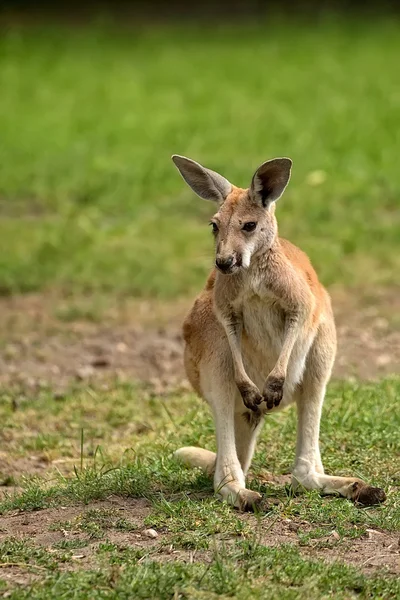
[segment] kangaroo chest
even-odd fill
[[[272,296],[268,296],[261,298],[255,295],[243,299],[241,310],[243,317],[243,338],[244,342],[258,352],[276,355],[280,352],[283,343],[285,328],[285,322],[286,316],[284,311],[277,300]]]
[[[266,377],[274,367],[281,352],[285,336],[286,322],[286,313],[276,298],[271,295],[262,297],[256,295],[247,298],[242,302],[241,311],[243,320],[242,349],[243,360],[246,370],[251,378],[258,386],[263,385]],[[288,392],[300,381],[303,373],[307,354],[313,337],[309,335],[299,339],[294,346],[289,363],[286,381],[286,388]],[[290,393],[282,405],[286,405],[289,400]]]

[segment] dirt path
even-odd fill
[[[170,304],[131,303],[105,314],[101,323],[83,321],[65,322],[55,317],[57,300],[43,296],[25,296],[1,300],[2,329],[0,333],[0,383],[26,393],[48,384],[59,394],[75,380],[97,381],[117,377],[123,380],[138,380],[150,382],[158,393],[177,386],[186,386],[182,357],[183,345],[180,324],[190,304],[186,302]],[[336,316],[339,344],[334,376],[338,378],[358,377],[364,379],[371,379],[399,372],[400,356],[400,295],[397,290],[380,290],[372,295],[349,296],[337,290],[332,293]]]

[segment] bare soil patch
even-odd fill
[[[323,559],[329,562],[341,561],[353,565],[366,572],[370,572],[374,568],[385,568],[392,574],[400,573],[400,535],[371,529],[360,538],[342,540],[335,530],[324,538],[316,538],[304,545],[299,538],[299,534],[312,532],[312,527],[309,523],[287,519],[283,521],[278,521],[270,528],[267,522],[261,529],[260,541],[267,546],[275,546],[290,543],[300,546],[301,553],[306,557]]]
[[[326,539],[320,540],[315,540],[314,544],[302,550],[303,555],[311,558],[318,557],[330,562],[340,561],[354,566],[366,573],[372,573],[374,569],[385,568],[391,574],[396,575],[400,575],[400,539],[399,534],[391,534],[385,531],[380,531],[371,529],[367,531],[367,535],[355,540],[347,540],[336,543],[334,540],[330,545]],[[333,540],[334,531],[330,538]]]
[[[44,296],[23,296],[1,300],[2,328],[0,335],[0,383],[21,391],[25,394],[44,386],[50,386],[60,395],[75,380],[102,381],[117,377],[123,380],[138,380],[152,384],[158,394],[173,387],[188,386],[183,369],[183,343],[180,325],[191,302],[183,301],[172,304],[126,301],[105,313],[101,323],[82,321],[65,322],[55,317],[60,300]],[[349,294],[336,289],[332,293],[336,316],[339,344],[334,377],[372,379],[397,372],[400,359],[400,295],[396,289],[376,291],[372,294]]]

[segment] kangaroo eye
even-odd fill
[[[216,223],[214,222],[210,222],[210,224],[212,227],[212,231],[215,235],[219,230],[219,229]]]
[[[248,222],[243,225],[242,230],[249,232],[253,231],[256,229],[257,223],[255,222]]]

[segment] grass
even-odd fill
[[[168,565],[149,561],[139,562],[136,556],[125,554],[125,564],[121,566],[121,553],[119,549],[109,545],[100,549],[99,556],[104,568],[97,571],[82,571],[77,574],[66,572],[60,575],[49,575],[43,585],[32,585],[28,591],[18,590],[7,597],[17,600],[25,598],[40,600],[51,598],[86,598],[89,592],[92,599],[115,598],[155,598],[159,599],[182,598],[205,599],[235,597],[239,600],[264,599],[278,596],[286,600],[312,599],[332,597],[342,600],[353,598],[363,599],[376,598],[395,598],[400,591],[399,582],[392,578],[375,577],[367,578],[354,569],[338,564],[327,566],[312,560],[302,558],[296,549],[290,547],[266,548],[250,542],[242,542],[233,549],[214,554],[213,561],[208,565],[173,563]]]
[[[349,21],[325,19],[317,25],[282,21],[211,28],[182,25],[178,27],[124,30],[107,25],[78,29],[35,27],[4,30],[0,40],[0,132],[0,291],[5,294],[57,288],[69,294],[94,293],[170,298],[198,291],[212,262],[212,244],[206,224],[213,207],[194,198],[169,160],[173,152],[189,155],[222,172],[236,184],[246,186],[257,165],[267,158],[289,154],[295,162],[292,183],[279,207],[281,233],[308,251],[325,284],[393,284],[400,267],[397,247],[400,229],[397,202],[400,190],[400,178],[397,162],[397,129],[400,101],[397,89],[397,58],[400,48],[398,20]]]
[[[398,458],[399,418],[397,408],[400,380],[390,379],[375,384],[332,383],[324,409],[321,434],[323,455],[327,472],[357,475],[388,490],[386,505],[362,510],[340,498],[320,496],[316,491],[294,496],[288,485],[270,482],[269,473],[288,474],[294,455],[295,413],[293,409],[268,417],[257,449],[249,485],[264,495],[267,502],[260,515],[241,515],[213,497],[211,480],[195,470],[186,470],[174,461],[171,452],[181,445],[194,444],[214,448],[213,426],[207,407],[191,394],[177,392],[163,399],[150,396],[145,387],[116,384],[108,390],[78,386],[60,400],[53,397],[51,390],[43,390],[34,403],[22,400],[16,412],[9,401],[0,403],[1,445],[7,440],[9,459],[16,463],[27,455],[26,447],[35,448],[34,457],[48,463],[47,475],[17,478],[13,483],[23,489],[5,496],[0,504],[0,511],[6,519],[12,510],[26,513],[48,508],[77,507],[77,513],[66,519],[60,509],[49,529],[67,536],[54,542],[49,556],[32,539],[7,537],[0,547],[0,563],[11,563],[34,578],[29,586],[16,587],[2,581],[11,598],[85,598],[88,588],[96,586],[98,598],[210,598],[214,597],[267,598],[277,594],[283,598],[395,598],[399,581],[381,571],[369,576],[339,562],[327,565],[320,560],[328,550],[349,548],[355,539],[365,537],[367,529],[397,532],[400,528],[400,500]],[[270,547],[265,536],[274,535],[274,526],[287,520],[299,524],[298,545]],[[146,498],[146,509],[139,519],[136,508],[128,503],[124,510],[99,503],[115,497],[130,500]],[[153,546],[132,543],[150,526],[162,536]],[[90,562],[80,566],[79,556],[90,548]],[[179,557],[199,555],[195,562]],[[302,552],[308,549],[314,559]]]
[[[43,548],[40,548],[26,541],[11,538],[0,544],[0,555],[3,564],[20,564],[30,566],[34,569],[41,569],[56,570],[59,565],[67,560],[67,556],[63,552],[59,552],[55,555],[50,553]]]
[[[235,184],[246,186],[259,163],[272,156],[289,155],[295,160],[292,182],[278,208],[281,234],[307,250],[325,284],[372,289],[400,284],[399,213],[400,174],[397,166],[399,97],[398,88],[399,20],[325,19],[316,24],[278,21],[235,25],[116,28],[108,24],[73,29],[51,26],[10,27],[0,37],[0,295],[36,292],[45,306],[49,293],[63,296],[54,313],[60,321],[102,321],[109,305],[119,305],[128,296],[166,300],[198,292],[214,259],[207,223],[214,207],[192,197],[169,158],[173,152],[188,155],[221,172]],[[373,529],[392,539],[400,528],[399,411],[400,380],[395,378],[373,383],[335,382],[329,388],[321,430],[323,460],[328,473],[356,475],[387,490],[386,505],[363,510],[342,499],[309,492],[294,496],[288,484],[271,482],[271,474],[288,474],[294,457],[295,409],[268,417],[253,463],[249,485],[266,497],[261,513],[243,516],[214,498],[211,479],[195,470],[184,470],[171,455],[182,444],[215,448],[213,425],[207,408],[190,393],[180,390],[159,398],[141,384],[73,385],[62,395],[43,383],[31,399],[4,385],[0,392],[0,482],[4,492],[0,501],[0,596],[21,600],[105,598],[204,599],[392,599],[400,596],[399,582],[388,571],[349,564],[349,551]],[[287,545],[275,544],[284,525],[292,522],[298,530]],[[13,315],[2,338],[7,352],[20,352],[5,343]],[[156,529],[158,538],[146,538],[144,528]]]

